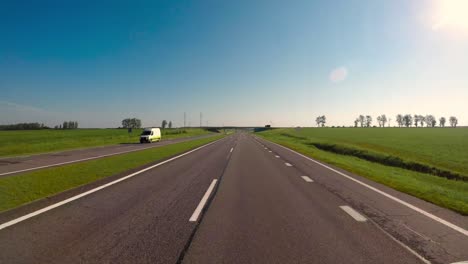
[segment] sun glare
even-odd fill
[[[459,29],[468,30],[468,0],[441,0],[436,2],[436,21],[433,27],[434,30],[443,29],[441,28]]]

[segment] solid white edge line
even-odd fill
[[[309,182],[313,182],[313,180],[307,176],[301,176],[304,181]]]
[[[193,213],[189,220],[191,222],[195,222],[198,220],[199,216],[201,213],[211,194],[217,182],[217,179],[214,179],[210,185],[208,189],[205,193],[194,212]]]
[[[352,208],[348,206],[339,206],[340,208],[357,221],[360,222],[364,222],[368,219],[361,214]]]
[[[460,227],[445,220],[430,213],[413,205],[376,188],[367,184],[356,179],[332,168],[313,159],[295,151],[274,142],[270,141],[269,142],[283,148],[300,156],[313,162],[334,172],[348,179],[380,194],[388,198],[409,208],[417,212],[454,230],[461,233],[466,236],[468,236],[468,231]]]
[[[84,161],[102,158],[121,154],[130,153],[132,152],[144,150],[157,147],[162,147],[160,146],[162,145],[152,145],[154,146],[146,147],[144,148],[131,150],[112,153],[96,156],[80,159],[64,162],[51,164],[49,165],[40,166],[32,168],[25,169],[14,171],[7,172],[3,173],[0,173],[0,176],[19,173],[24,172],[41,169],[45,168],[52,167],[69,164]],[[161,146],[166,146],[165,144]],[[185,141],[180,141],[183,142]]]
[[[201,146],[197,148],[174,157],[154,165],[131,174],[123,177],[116,180],[82,193],[59,202],[38,210],[15,219],[11,220],[0,225],[0,230],[16,224],[23,221],[43,213],[73,201],[93,193],[110,186],[147,171],[159,166],[177,159],[194,152],[198,150],[213,144],[225,138],[222,138],[215,141]]]
[[[371,219],[368,219],[374,226],[380,230],[391,239],[414,255],[418,258],[423,262],[427,264],[431,264],[431,262],[412,249],[408,246],[402,242],[397,239],[392,235],[381,227]]]

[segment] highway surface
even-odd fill
[[[77,193],[62,193],[39,207],[33,204],[0,214],[0,263],[430,263],[449,263],[468,260],[468,222],[467,218],[354,175],[314,161],[275,144],[243,132],[230,136],[168,160],[161,164],[154,164],[146,170],[112,178]]]
[[[165,140],[149,144],[131,143],[79,149],[49,153],[15,157],[0,158],[0,177],[22,173],[29,171],[58,166],[95,159],[121,154],[142,150],[149,148],[157,147],[212,136],[215,134],[209,134],[193,137],[178,138]]]

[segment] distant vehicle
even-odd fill
[[[140,137],[140,143],[150,143],[156,141],[160,141],[161,139],[161,133],[160,128],[145,128],[142,133]]]

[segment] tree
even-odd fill
[[[169,127],[171,130],[172,126],[172,121],[169,121],[168,125],[168,129]]]
[[[404,115],[402,119],[404,126],[409,127],[412,125],[412,116],[408,114]]]
[[[318,127],[320,126],[324,127],[324,126],[326,122],[326,117],[324,114],[323,116],[319,116],[315,118],[317,119],[315,120]]]
[[[425,120],[428,128],[429,127],[434,127],[436,124],[436,118],[432,115],[426,115]]]
[[[359,122],[361,127],[364,127],[365,121],[365,117],[362,115],[360,115],[359,118]]]
[[[162,129],[166,129],[165,128],[167,124],[167,121],[165,120],[163,120],[161,125]]]
[[[381,127],[385,127],[386,121],[387,123],[387,118],[385,114],[383,114],[379,116],[378,115],[377,120],[380,128]]]
[[[456,127],[458,123],[458,119],[454,116],[451,116],[449,119],[450,124],[452,127]]]
[[[324,114],[321,118],[321,126],[324,127],[326,122],[326,117]]]
[[[64,129],[68,129],[68,122],[64,121],[62,127]]]
[[[321,116],[317,116],[315,119],[315,123],[317,124],[318,128],[322,122],[322,117]]]
[[[122,127],[125,128],[141,128],[141,120],[136,118],[127,118],[123,120],[122,121]]]
[[[416,126],[417,128],[420,121],[420,115],[416,115],[416,113],[413,117],[415,128]]]
[[[439,126],[441,127],[445,127],[446,119],[445,117],[441,117],[439,120]]]
[[[418,115],[418,117],[421,127],[423,127],[426,121],[425,116],[422,115]]]
[[[357,118],[354,122],[354,127],[357,127],[359,122],[359,118]]]
[[[366,122],[366,127],[370,127],[372,122],[372,117],[370,115],[366,115],[365,124]]]
[[[396,117],[396,121],[397,121],[399,127],[401,127],[403,124],[403,116],[400,114],[399,113]]]

